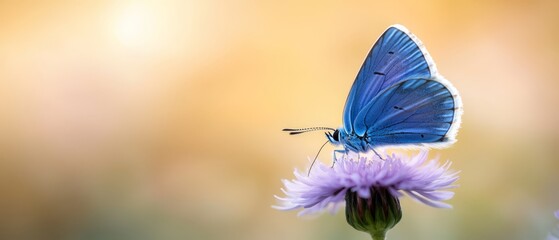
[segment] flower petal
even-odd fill
[[[450,208],[451,205],[441,202],[452,198],[454,193],[446,190],[455,187],[454,183],[458,180],[458,172],[450,171],[451,162],[447,161],[441,165],[436,159],[427,161],[428,151],[422,151],[411,158],[401,154],[388,155],[386,159],[380,159],[375,153],[360,156],[352,153],[339,158],[333,167],[318,161],[308,176],[307,171],[294,170],[295,180],[282,180],[284,197],[274,196],[278,201],[278,205],[273,207],[280,210],[288,210],[301,209],[300,215],[320,212],[326,210],[335,211],[345,202],[345,195],[347,191],[354,191],[362,198],[369,198],[371,195],[370,188],[386,188],[394,197],[402,197],[404,192],[413,199],[429,206],[440,208]]]

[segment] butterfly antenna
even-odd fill
[[[337,129],[326,127],[312,127],[308,128],[304,128],[294,129],[286,128],[281,130],[284,131],[289,132],[290,135],[294,135],[308,132],[313,131],[318,131],[323,130],[334,131]]]
[[[313,160],[310,167],[309,168],[307,176],[310,176],[310,171],[311,173],[312,168],[316,161],[321,151],[324,147],[329,141],[326,141],[321,147],[316,155]]]

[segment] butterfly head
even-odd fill
[[[329,141],[330,142],[335,145],[337,145],[341,144],[340,141],[341,137],[341,133],[340,129],[337,129],[333,132],[326,132],[326,136]]]

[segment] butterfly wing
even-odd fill
[[[457,129],[460,123],[461,101],[458,94],[454,94],[455,89],[451,85],[447,87],[444,83],[449,84],[445,79],[438,79],[416,78],[399,82],[384,90],[370,101],[355,118],[354,127],[360,131],[355,133],[361,136],[366,136],[366,140],[371,147],[386,145],[399,145],[403,146],[418,145],[425,145],[433,147],[443,147],[454,142]]]
[[[433,61],[420,41],[404,27],[400,25],[393,25],[384,32],[374,45],[368,54],[353,84],[348,96],[344,110],[343,119],[344,130],[348,133],[354,132],[354,130],[362,131],[365,129],[354,129],[353,124],[357,116],[366,105],[381,91],[404,79],[419,78],[429,78],[436,75],[436,69]]]

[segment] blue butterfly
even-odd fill
[[[444,78],[438,73],[434,62],[419,39],[403,26],[399,25],[392,25],[380,37],[369,52],[354,82],[348,95],[343,114],[343,126],[338,129],[321,127],[283,130],[295,134],[318,130],[328,130],[326,136],[329,142],[335,145],[342,145],[344,149],[334,151],[334,161],[336,152],[346,153],[350,151],[358,153],[373,151],[378,155],[375,149],[382,147],[403,147],[407,148],[426,147],[440,148],[449,146],[456,141],[456,134],[461,122],[462,108],[462,102],[457,90]]]

